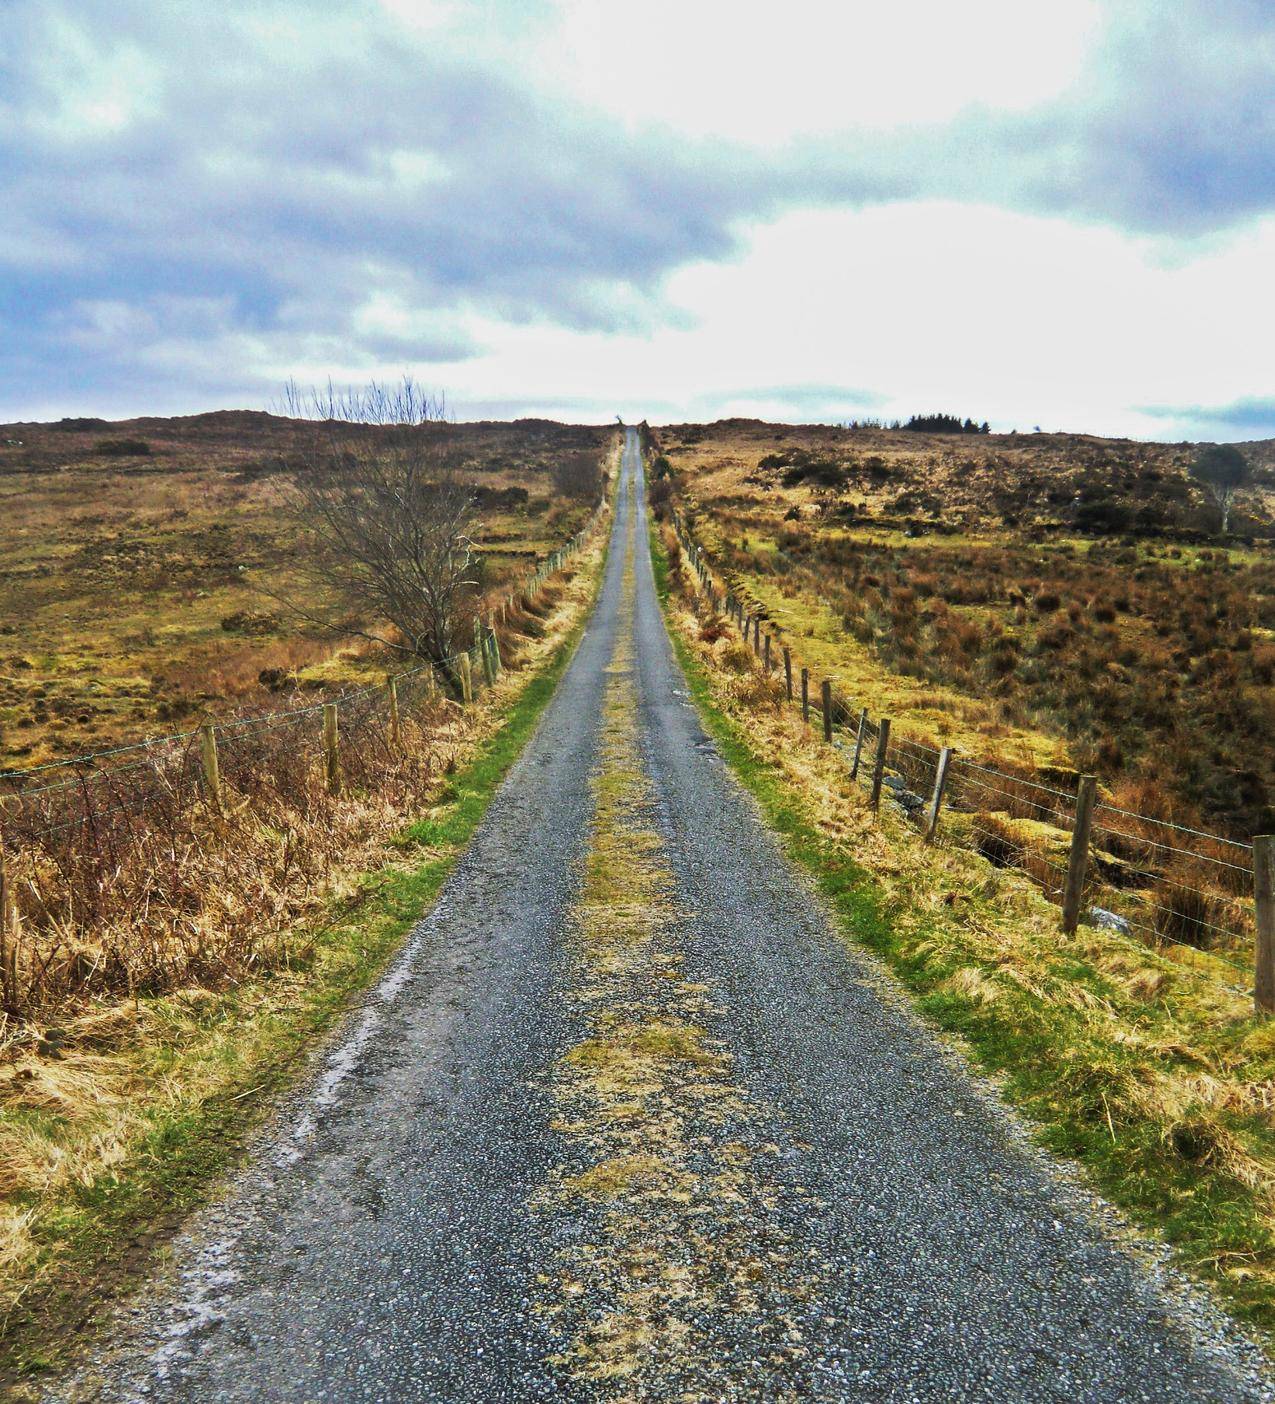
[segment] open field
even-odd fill
[[[1216,539],[1217,512],[1187,473],[1194,448],[1056,435],[942,435],[729,422],[657,430],[658,449],[671,467],[673,489],[734,584],[799,650],[810,667],[920,740],[953,745],[969,756],[1067,776],[1078,770],[1098,773],[1112,804],[1241,838],[1275,827],[1275,756],[1269,745],[1275,708],[1275,454],[1272,443],[1249,445],[1255,484],[1241,496],[1226,543]]]
[[[0,768],[23,768],[190,725],[203,716],[272,705],[280,692],[336,690],[385,667],[366,650],[299,618],[264,591],[287,594],[298,582],[295,535],[283,508],[298,441],[297,423],[260,413],[227,412],[172,419],[0,426]],[[485,583],[493,587],[578,530],[597,495],[587,472],[564,476],[562,466],[600,459],[613,431],[523,420],[514,424],[439,425],[423,431],[447,438],[462,469],[480,488]]]

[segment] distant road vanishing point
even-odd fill
[[[991,1094],[916,1019],[874,966],[839,935],[705,735],[665,630],[651,563],[638,432],[629,428],[600,600],[560,688],[439,901],[261,1139],[250,1163],[183,1235],[165,1272],[119,1319],[113,1342],[47,1398],[162,1401],[893,1400],[1239,1401],[1273,1398],[1255,1354],[1191,1291],[1117,1241],[1112,1218],[1031,1146]]]

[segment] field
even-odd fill
[[[261,413],[223,412],[176,419],[0,425],[0,768],[20,769],[189,726],[204,716],[275,705],[283,692],[336,690],[385,666],[366,649],[293,614],[274,597],[298,582],[296,540],[284,506],[298,439],[297,423]],[[463,471],[479,487],[484,583],[493,587],[574,532],[587,517],[597,491],[588,471],[565,475],[562,467],[599,461],[612,431],[523,422],[431,427],[427,432],[445,436]]]
[[[919,741],[953,745],[970,757],[1074,779],[1076,770],[1098,773],[1111,804],[1243,839],[1275,827],[1275,756],[1269,745],[1275,710],[1275,445],[1248,445],[1255,480],[1237,504],[1227,540],[1218,538],[1216,509],[1188,473],[1193,446],[1110,441],[1082,436],[938,434],[730,422],[660,428],[655,447],[671,470],[670,484],[734,585],[783,635],[797,642],[804,662]]]

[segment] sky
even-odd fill
[[[783,0],[642,0],[291,0],[3,0],[0,30],[0,421],[270,407],[285,382],[358,384],[408,374],[445,397],[453,417],[696,420],[738,415],[823,423],[942,410],[1009,428],[1083,431],[1141,438],[1239,440],[1275,435],[1275,7],[1267,0]]]

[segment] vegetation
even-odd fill
[[[690,591],[674,537],[654,537],[657,577],[694,700],[725,758],[755,796],[794,860],[807,868],[837,914],[847,939],[869,947],[912,992],[923,1014],[954,1035],[1025,1114],[1045,1147],[1083,1163],[1095,1186],[1148,1232],[1172,1245],[1182,1266],[1216,1285],[1234,1311],[1272,1338],[1275,1333],[1275,1144],[1267,1103],[1275,1065],[1275,1023],[1254,1019],[1247,994],[1116,931],[1084,927],[1071,941],[1059,938],[1056,911],[1025,878],[990,865],[958,845],[924,846],[902,816],[870,813],[841,756],[813,736],[783,699],[782,685],[762,675],[750,653]]]
[[[1191,465],[1191,475],[1207,487],[1221,513],[1220,531],[1224,537],[1228,532],[1230,515],[1237,492],[1248,483],[1250,475],[1248,462],[1243,453],[1232,444],[1209,445],[1201,450]]]
[[[234,1160],[258,1109],[292,1076],[309,1040],[332,1023],[353,993],[365,987],[435,895],[551,695],[594,597],[604,543],[598,532],[575,577],[555,576],[506,635],[506,674],[468,711],[426,697],[402,710],[402,747],[386,746],[384,719],[351,733],[342,795],[327,794],[296,738],[267,740],[257,765],[228,772],[225,814],[184,815],[167,837],[154,833],[134,851],[114,845],[123,866],[104,886],[97,927],[72,931],[68,949],[47,946],[49,965],[79,980],[41,989],[42,1003],[20,1021],[7,1020],[0,1067],[0,1310],[6,1352],[0,1360],[0,1393],[18,1377],[55,1365],[118,1288],[139,1275],[173,1214],[201,1201],[217,1173]],[[127,904],[142,881],[155,918]],[[26,932],[39,917],[24,898]]]
[[[189,726],[206,715],[224,716],[276,705],[298,694],[311,699],[384,676],[385,661],[370,643],[299,618],[258,587],[295,598],[308,595],[287,508],[305,426],[270,414],[229,412],[111,425],[96,419],[7,426],[0,436],[0,769],[26,767]],[[494,590],[575,532],[586,519],[596,496],[560,495],[555,474],[564,455],[592,461],[593,477],[615,431],[528,421],[426,427],[421,433],[448,437],[460,477],[475,488],[477,523],[472,535],[484,582]],[[145,438],[153,451],[145,458],[101,458],[93,449],[108,427],[120,437]],[[356,622],[334,616],[335,592],[311,589],[306,603],[333,623]]]
[[[940,445],[919,452],[911,436],[735,423],[683,435],[679,427],[661,433],[660,446],[675,468],[676,491],[735,584],[847,692],[925,741],[950,742],[974,758],[1100,774],[1115,804],[1160,818],[1217,829],[1242,840],[1275,827],[1275,758],[1267,742],[1275,719],[1275,560],[1267,544],[1273,524],[1265,469],[1235,506],[1246,540],[1224,551],[1209,543],[1210,507],[1190,476],[1190,447],[1109,443],[1087,439],[1014,442],[1009,435],[981,440],[976,457]]]

